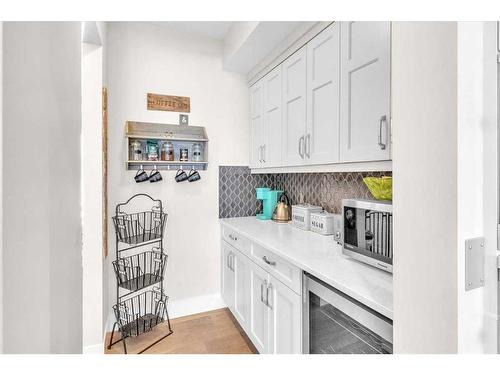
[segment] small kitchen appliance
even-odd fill
[[[324,235],[334,235],[334,219],[335,215],[322,210],[321,212],[312,212],[310,215],[310,230],[317,233]]]
[[[256,188],[256,195],[257,199],[263,201],[263,212],[257,215],[256,217],[261,220],[268,220],[272,219],[274,209],[276,205],[279,195],[284,192],[280,190],[272,190],[269,188]]]
[[[322,211],[322,207],[308,204],[301,204],[297,205],[292,205],[292,225],[298,228],[305,230],[310,230],[310,215],[314,212],[318,212]]]
[[[393,227],[392,202],[388,201],[363,200],[355,199],[346,199],[342,201],[343,225],[343,253],[353,258],[392,273],[393,268],[392,264],[393,258]]]
[[[285,223],[290,221],[291,219],[291,211],[290,200],[286,193],[282,193],[279,198],[279,200],[274,210],[273,217],[272,216],[273,221],[275,221],[281,223]]]

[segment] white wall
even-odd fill
[[[498,322],[498,293],[499,295],[497,260],[498,253],[497,248],[497,225],[499,221],[498,210],[498,126],[498,108],[499,104],[498,93],[499,89],[497,55],[499,51],[498,47],[496,22],[483,22],[483,52],[482,56],[483,64],[483,112],[481,121],[483,134],[483,187],[483,219],[484,227],[483,234],[485,238],[486,248],[485,281],[484,298],[482,302],[484,326],[474,334],[483,338],[483,351],[487,353],[498,353]]]
[[[458,22],[458,29],[458,191],[458,295],[459,299],[458,324],[459,337],[458,350],[462,353],[497,353],[497,280],[496,257],[497,187],[497,176],[496,67],[496,23],[472,22]],[[464,244],[466,239],[484,235],[486,242],[485,277],[486,287],[465,291],[465,257]]]
[[[0,21],[0,166],[3,166],[2,155],[3,157],[3,142],[2,138],[3,128],[2,117],[3,119],[3,112],[2,108],[3,98],[2,94],[3,90],[3,69],[2,65],[3,61],[3,22]],[[3,353],[3,277],[0,276],[0,354]],[[0,223],[3,222],[3,168],[0,168]],[[3,225],[0,225],[0,274],[3,274]]]
[[[457,28],[456,23],[426,22],[394,22],[393,27],[392,88],[393,127],[394,225],[394,245],[397,250],[394,260],[394,348],[396,353],[452,353],[457,351],[457,218]]]
[[[100,172],[102,165],[102,125],[103,49],[101,38],[97,38],[99,44],[82,43],[82,220],[83,258],[83,344],[84,352],[102,351],[103,328],[106,317],[103,313],[103,295],[108,293],[103,288],[103,260],[102,237],[102,180]]]
[[[459,304],[458,319],[459,339],[458,348],[459,352],[483,352],[483,346],[483,311],[482,306],[484,287],[465,292],[465,241],[470,238],[483,236],[483,196],[482,192],[483,182],[483,134],[482,130],[483,108],[483,71],[482,56],[483,46],[482,42],[483,32],[481,22],[458,22],[458,30],[458,67],[457,77],[458,81],[458,179],[457,183],[458,235],[458,300]]]
[[[81,28],[79,22],[63,22],[27,23],[5,22],[3,30],[3,95],[3,171],[4,175],[3,194],[4,271],[3,275],[4,319],[4,353],[80,353],[82,346],[82,287],[80,195],[81,71]]]
[[[248,165],[248,90],[243,76],[222,70],[222,43],[214,40],[180,34],[160,26],[141,23],[109,23],[108,27],[107,72],[109,91],[109,204],[111,216],[117,203],[125,201],[135,193],[143,192],[162,200],[168,215],[166,231],[166,250],[169,255],[166,278],[166,289],[171,298],[170,309],[173,315],[190,312],[189,306],[197,306],[201,309],[220,304],[220,259],[218,213],[218,165]],[[178,184],[174,180],[175,171],[162,171],[163,181],[159,183],[148,183],[136,184],[133,179],[135,171],[126,171],[124,162],[127,152],[124,130],[125,120],[178,123],[178,113],[146,110],[146,92],[187,96],[191,97],[190,125],[206,126],[209,139],[209,166],[207,171],[201,172],[201,181],[192,184],[187,182]],[[109,271],[109,305],[115,300],[115,275]],[[110,255],[108,261],[114,258],[114,230],[110,221]]]

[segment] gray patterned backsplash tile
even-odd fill
[[[378,177],[383,176],[391,176],[393,172],[350,172],[316,173],[251,174],[249,167],[235,166],[219,166],[219,218],[253,216],[262,211],[261,202],[255,198],[255,188],[260,187],[268,187],[285,191],[294,205],[295,204],[304,202],[321,206],[328,212],[340,213],[342,199],[349,198],[360,198],[369,199],[373,198],[363,181],[363,177],[370,176]]]

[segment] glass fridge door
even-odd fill
[[[311,354],[392,354],[392,344],[358,322],[335,307],[311,292],[309,292],[309,349]]]

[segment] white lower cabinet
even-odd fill
[[[269,320],[269,348],[268,353],[276,354],[301,353],[302,349],[302,320],[301,316],[302,306],[301,296],[297,294],[271,275],[270,277],[268,299],[269,310],[271,317]]]
[[[257,349],[262,354],[295,354],[302,353],[302,311],[301,296],[276,278],[271,271],[267,271],[243,253],[222,240],[222,296],[231,311]]]
[[[235,251],[233,266],[235,278],[234,305],[234,310],[233,312],[236,318],[245,330],[250,325],[251,298],[250,291],[251,263],[249,259],[238,251]]]
[[[231,246],[222,241],[222,263],[221,267],[222,271],[222,296],[228,307],[234,313],[235,293],[235,274],[233,270],[232,263],[234,252]]]
[[[250,309],[250,326],[246,332],[259,352],[263,354],[268,353],[269,341],[269,313],[265,298],[265,295],[267,291],[267,282],[268,276],[267,272],[254,263],[252,261],[250,271],[251,306]]]

